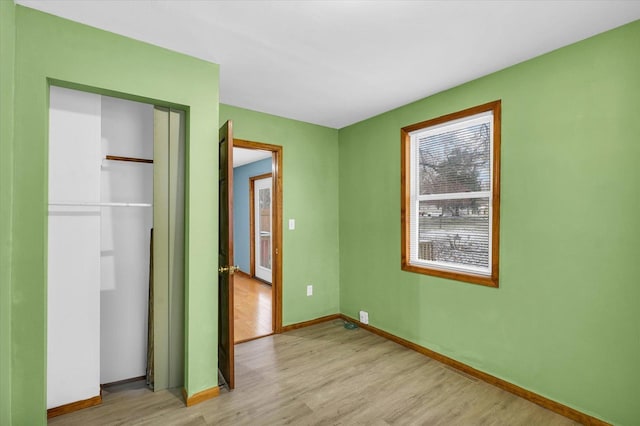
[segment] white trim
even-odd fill
[[[154,206],[150,203],[138,203],[116,202],[50,202],[48,206],[84,206],[107,207],[151,207]]]
[[[488,257],[489,273],[490,275],[493,268],[493,225],[494,205],[493,203],[494,199],[493,195],[494,171],[494,131],[495,117],[492,110],[491,113],[491,118],[489,122],[490,151],[490,178],[489,215],[489,222]]]
[[[474,125],[483,124],[489,121],[491,124],[491,128],[493,128],[493,119],[487,120],[489,117],[493,118],[493,111],[489,110],[484,112],[450,121],[448,121],[435,125],[415,130],[409,133],[412,139],[413,144],[413,137],[426,137],[443,133],[446,131],[453,131],[474,126]]]
[[[467,192],[451,193],[433,194],[419,195],[416,197],[416,201],[443,200],[460,199],[488,198],[491,198],[491,191],[478,191],[474,192]]]
[[[254,238],[254,272],[256,277],[272,284],[273,278],[273,263],[272,250],[266,254],[270,256],[271,269],[262,265],[260,260],[262,256],[261,243],[261,237],[269,236],[270,242],[269,246],[273,248],[273,211],[274,207],[273,192],[273,178],[271,176],[254,180],[254,235],[251,237]],[[269,222],[269,231],[260,231],[261,218],[260,213],[260,194],[261,190],[268,190],[270,199]]]
[[[450,263],[434,261],[428,261],[417,259],[413,263],[412,261],[412,265],[417,266],[421,266],[430,267],[436,269],[455,272],[468,273],[473,273],[478,275],[487,276],[491,276],[491,267],[484,268],[468,265],[450,264]]]
[[[410,143],[410,199],[409,244],[409,263],[414,264],[417,259],[417,255],[419,246],[418,242],[419,236],[419,227],[418,216],[419,204],[417,201],[417,191],[416,187],[419,186],[417,168],[418,145],[415,141],[415,137],[411,136]]]

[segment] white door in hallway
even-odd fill
[[[255,276],[260,279],[270,283],[272,282],[272,177],[261,179],[255,181],[254,196],[254,213],[255,233],[254,237],[255,249]]]

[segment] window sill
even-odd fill
[[[497,288],[499,287],[498,280],[498,275],[494,268],[493,276],[475,275],[477,274],[455,272],[419,266],[409,264],[402,260],[401,269],[404,271],[439,277],[463,282]]]

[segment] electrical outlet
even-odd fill
[[[311,285],[307,285],[307,296],[312,296],[313,294],[313,286]]]
[[[359,321],[364,324],[369,324],[369,319],[368,312],[366,311],[359,311]]]

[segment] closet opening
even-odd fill
[[[130,384],[137,387],[142,383],[155,390],[182,386],[184,366],[184,176],[185,112],[108,96],[50,86],[49,128],[48,292],[47,409],[50,417],[100,403],[102,393]]]

